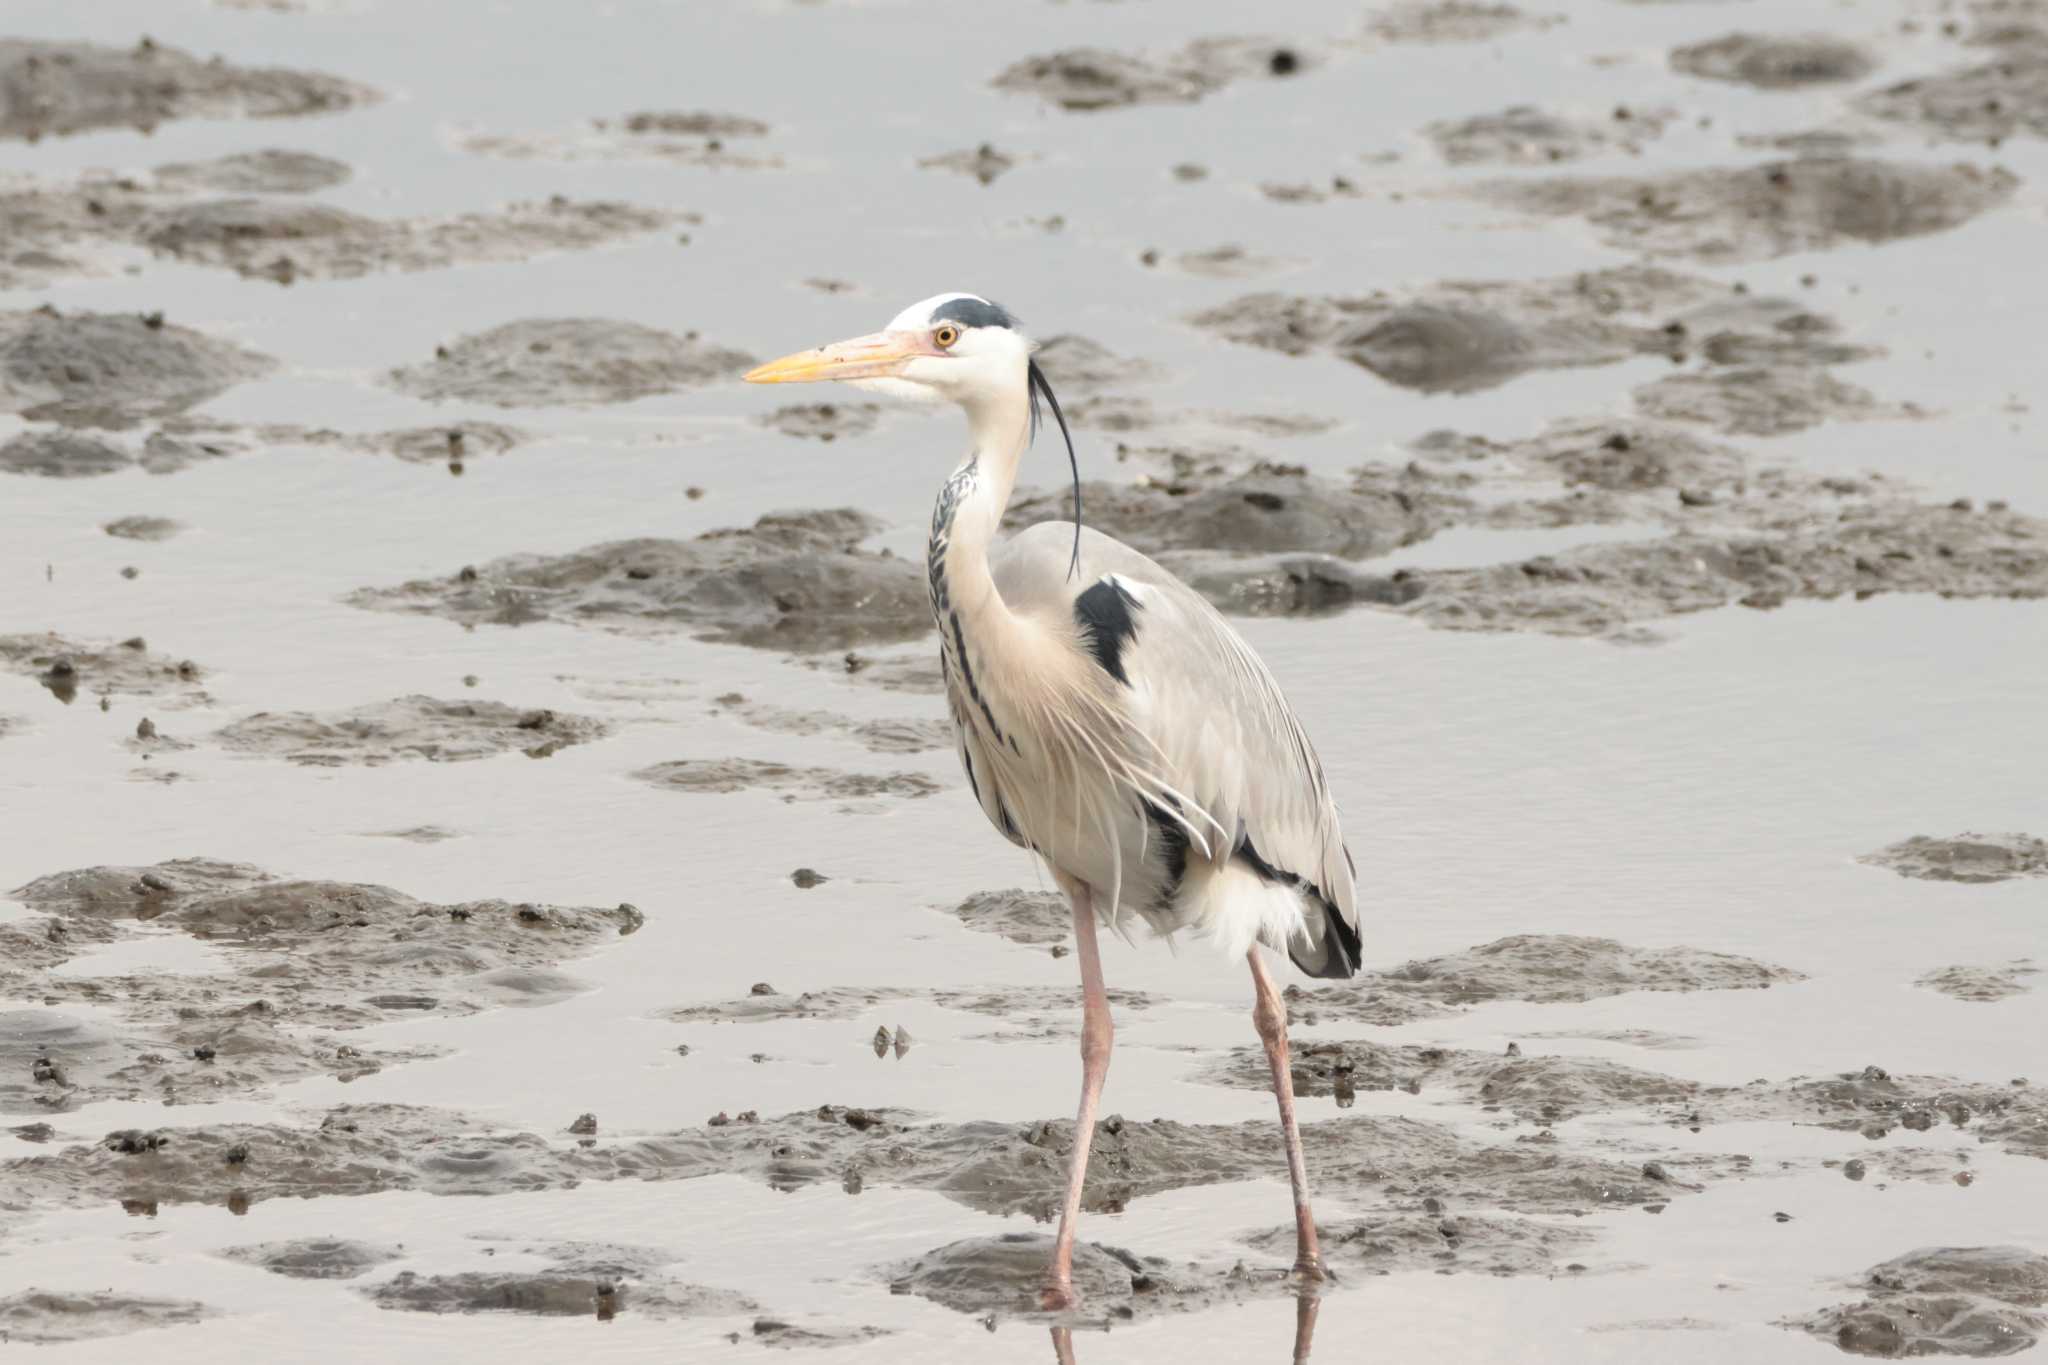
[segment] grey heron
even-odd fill
[[[754,383],[841,381],[896,396],[958,404],[969,419],[971,448],[940,489],[931,525],[926,566],[951,716],[968,784],[997,831],[1042,858],[1071,904],[1083,999],[1083,1080],[1061,1219],[1042,1300],[1050,1310],[1074,1306],[1071,1263],[1090,1145],[1114,1035],[1097,946],[1098,921],[1124,933],[1133,916],[1162,936],[1188,931],[1248,960],[1255,996],[1253,1017],[1269,1063],[1285,1142],[1297,1227],[1297,1273],[1310,1282],[1323,1277],[1290,1078],[1285,1006],[1259,950],[1283,951],[1311,977],[1353,976],[1361,959],[1354,872],[1323,767],[1269,670],[1210,603],[1143,554],[1081,525],[1079,476],[1070,433],[1028,338],[1008,311],[975,294],[946,293],[910,306],[879,332],[773,360],[744,376]],[[1041,397],[1061,427],[1074,479],[1075,522],[1042,522],[1000,541],[996,538],[1022,459],[1038,427]]]

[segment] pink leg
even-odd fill
[[[1071,1309],[1076,1302],[1071,1276],[1072,1257],[1099,1097],[1109,1064],[1113,1037],[1113,1025],[1103,981],[1097,945],[1097,926],[1090,888],[1077,883],[1066,886],[1072,904],[1083,993],[1083,1020],[1081,1034],[1083,1085],[1075,1124],[1068,1182],[1053,1256],[1041,1297],[1042,1306],[1051,1311]]]
[[[1310,1209],[1304,1156],[1296,1118],[1286,1030],[1286,1008],[1261,958],[1257,945],[1247,954],[1257,994],[1253,1018],[1269,1062],[1284,1136],[1297,1223],[1297,1252],[1296,1273],[1311,1281],[1324,1279],[1316,1229]]]
[[[1074,1353],[1071,1328],[1056,1325],[1050,1330],[1054,1347],[1056,1365],[1076,1365],[1076,1358]]]

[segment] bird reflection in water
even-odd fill
[[[1314,1331],[1321,1302],[1319,1286],[1310,1283],[1297,1296],[1295,1329],[1290,1360],[1293,1365],[1307,1365],[1310,1359]],[[1050,1328],[1056,1365],[1077,1365],[1073,1329],[1064,1325]]]

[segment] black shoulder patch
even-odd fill
[[[929,320],[934,324],[943,321],[950,321],[967,328],[993,327],[1014,329],[1018,320],[1001,306],[975,296],[966,296],[949,300],[933,311]]]
[[[1121,659],[1125,646],[1136,635],[1137,625],[1133,613],[1141,609],[1135,598],[1112,578],[1106,576],[1080,594],[1074,602],[1074,618],[1088,639],[1088,646],[1101,667],[1119,683],[1130,684]]]

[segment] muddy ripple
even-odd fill
[[[196,1301],[122,1294],[104,1290],[53,1291],[34,1289],[0,1298],[0,1341],[39,1345],[84,1341],[179,1325],[195,1324],[216,1315],[216,1310]]]
[[[1859,1283],[1867,1296],[1860,1302],[1836,1305],[1780,1324],[1832,1341],[1846,1354],[1887,1358],[1939,1355],[1998,1357],[2023,1351],[2048,1334],[2048,1293],[2048,1258],[2015,1246],[1922,1248],[1869,1269]]]
[[[2021,833],[1989,834],[1965,833],[1951,838],[1915,836],[1858,859],[1863,863],[1892,870],[1902,877],[1978,884],[2004,881],[2016,878],[2048,876],[2048,841]]]
[[[1989,1003],[2027,993],[2033,988],[2024,978],[2040,975],[2040,969],[2029,960],[2024,959],[2001,967],[1954,965],[1924,974],[1914,984],[1968,1002]]]
[[[294,1279],[350,1279],[405,1256],[399,1247],[337,1238],[305,1238],[228,1248],[220,1253],[225,1258]]]
[[[135,47],[123,49],[93,43],[0,39],[0,138],[33,139],[103,128],[128,127],[150,130],[162,123],[185,117],[279,117],[331,112],[375,101],[377,94],[366,87],[330,76],[278,68],[245,68],[217,58],[206,60],[144,38]]]
[[[1680,73],[1771,90],[1785,90],[1860,80],[1876,69],[1876,59],[1859,45],[1824,34],[1783,34],[1761,35],[1738,32],[1713,40],[1683,46],[1671,52],[1670,67]]]
[[[562,556],[514,555],[442,579],[415,581],[392,588],[359,590],[347,600],[360,607],[441,616],[465,624],[515,625],[550,620],[625,630],[689,630],[718,641],[809,653],[920,638],[931,629],[926,585],[918,564],[858,547],[882,525],[864,512],[835,509],[768,514],[748,528],[714,531],[689,541],[646,539],[603,544]]]
[[[510,408],[624,402],[735,377],[754,361],[744,353],[704,343],[693,333],[681,337],[639,324],[591,318],[528,319],[508,323],[439,348],[434,360],[392,371],[388,380],[400,391],[432,401],[459,399]]]
[[[521,709],[494,702],[450,701],[415,695],[324,715],[302,712],[259,712],[222,728],[212,738],[228,750],[285,759],[306,766],[380,765],[408,757],[440,762],[475,760],[515,751],[536,759],[604,736],[611,728],[597,719],[543,709]]]

